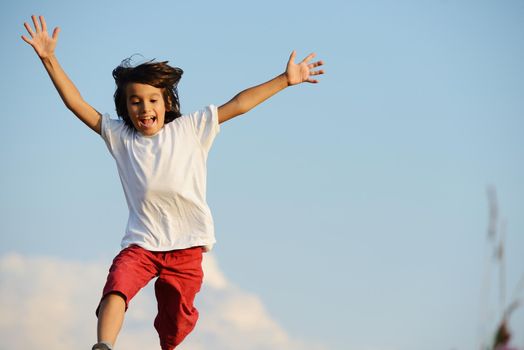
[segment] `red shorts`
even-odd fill
[[[203,273],[201,265],[203,248],[199,247],[163,252],[152,252],[138,246],[134,245],[122,250],[114,259],[103,292],[102,299],[110,293],[117,293],[124,297],[126,304],[126,311],[129,302],[151,279],[158,277],[155,283],[155,291],[158,307],[158,313],[153,324],[159,334],[162,350],[173,350],[192,331],[196,324],[198,317],[198,311],[193,304],[195,296],[201,288],[203,277]]]

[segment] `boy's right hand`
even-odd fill
[[[57,26],[53,31],[52,37],[49,37],[47,30],[47,26],[45,20],[43,16],[39,16],[40,23],[38,22],[37,17],[33,14],[32,19],[34,26],[34,31],[28,23],[24,22],[24,25],[32,39],[27,38],[26,36],[22,35],[22,39],[30,45],[31,45],[37,54],[41,59],[47,58],[54,55],[54,51],[60,30]]]
[[[22,39],[30,45],[31,45],[41,60],[54,85],[67,108],[73,112],[80,120],[93,130],[99,134],[101,133],[101,114],[98,112],[83,99],[78,90],[62,68],[54,54],[60,28],[56,27],[53,32],[52,37],[49,37],[45,20],[43,16],[39,16],[39,21],[33,14],[32,18],[34,29],[27,23],[23,23],[31,38],[22,35]]]

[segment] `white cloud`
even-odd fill
[[[16,254],[10,254],[0,258],[0,349],[22,350],[36,348],[63,350],[74,348],[88,349],[96,339],[96,319],[94,313],[109,266],[100,262],[83,263],[48,257],[29,257]],[[197,305],[202,315],[196,329],[179,348],[183,350],[222,349],[264,350],[268,349],[303,350],[323,349],[323,347],[292,338],[268,313],[259,297],[244,291],[226,279],[212,254],[206,254],[204,260],[205,280],[203,288],[197,299]],[[117,343],[117,348],[126,350],[159,348],[156,333],[152,325],[156,308],[153,290],[149,285],[133,300],[126,317],[124,328]]]

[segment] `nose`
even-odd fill
[[[150,111],[151,107],[150,103],[146,102],[143,102],[141,108],[142,106],[142,111],[140,112],[145,113],[149,111]]]

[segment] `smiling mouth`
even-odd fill
[[[138,118],[138,122],[140,127],[143,128],[149,128],[153,127],[156,123],[157,119],[157,117],[149,116],[148,117]]]

